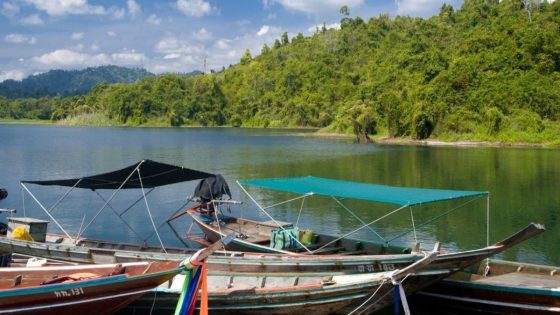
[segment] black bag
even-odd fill
[[[6,189],[2,188],[0,188],[0,200],[1,200],[5,199],[8,195],[8,191]]]

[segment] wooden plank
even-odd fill
[[[479,283],[493,285],[513,286],[522,287],[545,288],[560,288],[560,278],[552,276],[536,274],[518,273],[509,273],[505,274],[496,276],[491,276],[479,279],[474,282]]]

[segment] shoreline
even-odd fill
[[[553,145],[525,143],[513,143],[494,141],[471,141],[465,140],[449,141],[445,141],[437,139],[417,140],[406,138],[393,138],[383,137],[372,140],[372,143],[384,145],[415,145],[422,146],[445,147],[485,147],[508,148],[529,148],[538,149],[551,148],[556,149],[560,146]]]
[[[511,148],[552,149],[559,149],[560,145],[548,145],[540,143],[515,143],[495,141],[472,141],[466,140],[446,141],[438,139],[415,140],[410,138],[392,138],[385,136],[373,137],[370,144],[387,145],[407,145],[437,147],[470,147],[474,148],[479,147]],[[64,127],[86,127],[103,128],[105,127],[118,128],[122,127],[129,128],[220,128],[257,129],[294,130],[293,135],[300,136],[322,137],[338,139],[355,139],[354,135],[331,132],[321,132],[320,128],[302,127],[277,127],[273,128],[253,127],[212,126],[214,127],[202,126],[182,126],[178,127],[166,126],[100,126],[78,125],[73,126],[65,125],[61,125],[48,121],[24,120],[25,121],[11,120],[0,120],[0,125],[34,125]],[[306,130],[309,132],[296,132],[299,130]]]

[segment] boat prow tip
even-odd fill
[[[532,222],[534,223],[531,223],[535,228],[540,230],[545,231],[546,229],[544,224],[538,223]]]

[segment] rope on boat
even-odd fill
[[[443,212],[443,213],[432,218],[416,226],[416,228],[420,228],[431,223],[448,214],[479,199],[483,197],[482,195],[481,195],[467,201],[447,211]],[[411,230],[404,232],[388,240],[388,244],[395,240],[405,235],[406,235],[413,231]]]
[[[125,220],[122,217],[118,212],[118,211],[114,209],[111,205],[112,204],[107,203],[107,207],[112,210],[114,214],[118,216],[121,220],[128,228],[130,230],[139,238],[142,238],[138,232],[132,228],[132,226]],[[96,190],[93,190],[102,201],[106,202],[106,201],[102,195]],[[80,229],[81,231],[81,226]]]
[[[238,181],[236,181],[238,185],[243,191],[259,209],[269,217],[281,230],[286,231],[286,229],[280,224],[260,205]],[[287,234],[304,249],[309,253],[312,255],[313,251],[309,250],[309,248],[300,242],[297,238],[293,238],[291,234]],[[305,195],[309,195],[311,194],[307,194]]]
[[[149,315],[152,315],[155,305],[157,297],[157,290],[153,290],[154,294],[154,296],[152,304],[150,310]]]
[[[298,228],[299,224],[299,222],[301,215],[303,209],[304,203],[306,199],[305,198],[307,196],[304,196],[301,203],[300,208],[296,222],[296,228]]]
[[[314,253],[346,237],[359,231],[395,213],[407,207],[409,207],[409,205],[408,204],[400,207],[376,219],[360,227],[341,236],[325,244],[310,253]]]
[[[337,204],[348,212],[362,224],[365,225],[367,225],[368,229],[372,232],[384,242],[386,242],[385,238],[384,238],[378,233],[370,226],[368,225],[347,206],[342,203],[339,199],[333,196],[330,197],[337,203]]]
[[[395,300],[395,314],[399,315],[399,298],[405,313],[405,315],[411,315],[407,300],[402,283],[402,282],[406,280],[410,274],[407,274],[404,279],[400,280],[400,281],[393,278],[393,274],[391,274],[390,279],[391,277],[391,281],[394,286],[395,290],[394,294]]]
[[[412,224],[414,233],[414,237],[415,243],[418,243],[417,235],[416,230],[414,218],[413,213],[413,208],[411,205],[410,210],[410,212]]]
[[[160,236],[155,225],[155,223],[151,214],[151,212],[147,201],[146,198],[143,198],[145,202],[146,208],[150,219],[156,235],[161,245],[163,251],[167,254],[167,252]],[[138,175],[139,177],[139,181],[143,195],[145,196],[144,186],[143,185],[141,173],[139,168],[137,168]]]
[[[76,235],[76,240],[85,232],[96,219],[103,210],[107,207],[108,203],[112,201],[116,195],[134,174],[145,161],[146,160],[142,160],[120,185],[111,195],[110,197],[89,222],[86,226],[82,231],[81,234]],[[144,190],[143,193],[144,195]]]
[[[389,279],[384,279],[382,282],[369,298],[367,299],[361,304],[353,310],[352,311],[348,313],[348,315],[352,315],[366,305],[371,299],[375,297],[375,296],[378,292],[388,280]]]

